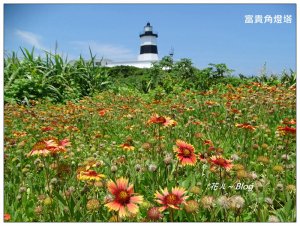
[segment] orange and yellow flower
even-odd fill
[[[27,133],[22,131],[14,131],[13,134],[15,137],[23,137],[27,136]]]
[[[51,154],[52,155],[56,154],[60,152],[65,152],[67,151],[66,148],[67,147],[71,145],[70,141],[68,139],[64,139],[60,141],[59,140],[55,138],[50,138],[52,139],[45,139],[36,143],[33,148],[27,155],[27,157],[34,155],[36,155],[47,156]]]
[[[27,157],[34,155],[36,155],[47,156],[51,154],[51,150],[58,147],[58,144],[53,140],[44,140],[36,143],[33,148],[27,155]]]
[[[164,206],[160,207],[159,206],[159,211],[163,211],[169,208],[176,209],[180,209],[180,205],[182,204],[186,204],[185,201],[188,197],[189,196],[184,196],[186,192],[187,191],[183,188],[179,187],[173,187],[170,193],[167,188],[166,188],[162,190],[161,188],[161,193],[157,191],[156,190],[155,197],[156,198],[158,198],[155,201]]]
[[[134,196],[134,191],[133,186],[132,184],[128,184],[128,179],[126,178],[121,177],[114,182],[111,180],[107,183],[107,187],[109,191],[114,197],[113,201],[110,202],[104,205],[110,210],[108,211],[118,211],[119,217],[123,218],[124,217],[129,216],[133,214],[137,214],[139,210],[139,208],[137,204],[141,204],[143,201],[143,196]]]
[[[159,116],[158,114],[154,114],[154,116],[153,114],[149,120],[148,119],[148,124],[157,124],[161,125],[165,127],[172,126],[176,126],[177,124],[178,123],[174,120],[173,120],[169,117]]]
[[[248,129],[246,130],[255,131],[256,130],[256,126],[252,126],[251,124],[247,123],[244,123],[240,124],[236,124],[235,126],[239,128]]]
[[[292,120],[287,119],[284,119],[283,122],[283,124],[288,125],[296,125],[296,119],[290,119]]]
[[[228,160],[224,158],[220,155],[216,156],[212,156],[209,160],[209,163],[211,163],[211,169],[214,169],[216,166],[224,168],[227,172],[228,171],[233,167],[232,161],[230,160]]]
[[[182,165],[195,165],[197,161],[197,160],[196,156],[194,152],[195,150],[193,146],[193,145],[187,143],[181,140],[177,140],[176,142],[176,146],[174,147],[174,151],[177,152],[177,157]]]
[[[204,140],[203,144],[204,142],[204,145],[210,146],[214,146],[213,142],[210,140]]]
[[[120,147],[124,149],[122,150],[132,151],[136,148],[135,147],[128,143],[123,143],[125,144],[121,144]]]
[[[105,175],[97,173],[96,171],[92,170],[83,170],[85,171],[81,170],[83,171],[79,171],[77,175],[77,179],[80,180],[84,181],[87,180],[99,181],[103,178],[105,178]]]
[[[209,106],[219,105],[218,104],[218,103],[214,101],[206,101],[205,104]]]

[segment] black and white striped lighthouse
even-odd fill
[[[158,36],[157,34],[153,33],[152,27],[149,22],[144,26],[144,30],[143,33],[140,34],[141,43],[140,50],[140,54],[138,57],[138,61],[158,61],[158,57],[157,42],[156,40]]]

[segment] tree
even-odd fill
[[[179,76],[183,78],[191,78],[195,76],[195,69],[192,65],[192,61],[190,59],[184,58],[179,61],[175,63],[174,68],[174,72]]]
[[[211,67],[212,69],[212,74],[213,78],[221,78],[229,76],[231,76],[231,74],[234,70],[227,68],[226,64],[223,63],[219,64],[214,64],[210,63],[209,65],[213,67]]]

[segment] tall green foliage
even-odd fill
[[[121,90],[131,90],[135,92],[146,93],[152,94],[158,97],[162,95],[179,92],[186,89],[205,91],[221,84],[230,84],[234,86],[254,81],[270,84],[276,84],[283,83],[289,86],[296,85],[296,73],[293,71],[288,72],[284,71],[280,76],[275,75],[267,76],[266,63],[264,66],[261,73],[258,77],[247,77],[240,75],[237,77],[232,76],[233,70],[229,69],[226,64],[209,64],[209,67],[201,69],[194,67],[192,61],[185,58],[175,62],[171,56],[163,57],[161,61],[155,62],[151,68],[138,68],[130,66],[100,67],[95,64],[95,57],[90,49],[90,60],[86,61],[82,56],[76,61],[70,62],[59,55],[46,52],[44,57],[34,57],[34,48],[30,51],[21,48],[22,58],[18,58],[15,52],[4,58],[4,96],[5,102],[12,102],[27,103],[31,100],[42,99],[46,99],[55,102],[64,102],[70,100],[77,100],[85,96],[89,96],[107,89],[117,92]]]
[[[23,102],[28,103],[28,100],[45,99],[56,102],[62,102],[68,100],[72,100],[101,91],[108,85],[108,76],[99,68],[94,65],[94,57],[92,56],[90,61],[84,61],[82,57],[73,64],[64,59],[59,55],[46,52],[44,58],[39,57],[35,58],[34,55],[34,48],[31,52],[26,49],[20,49],[23,55],[22,60],[18,59],[14,52],[12,56],[4,58],[4,92],[5,102]]]

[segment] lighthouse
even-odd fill
[[[157,33],[154,33],[152,27],[149,22],[144,26],[144,31],[139,35],[141,43],[140,44],[140,52],[138,56],[137,55],[137,60],[121,61],[119,61],[119,62],[103,58],[105,57],[104,55],[102,59],[96,59],[95,62],[96,65],[108,67],[123,66],[133,66],[139,68],[150,68],[152,67],[154,62],[159,61],[157,45],[157,37],[158,37]]]
[[[151,61],[151,62],[160,60],[159,59],[158,56],[157,43],[157,39],[158,35],[155,33],[153,33],[153,31],[152,27],[149,22],[144,27],[144,31],[139,35],[140,37],[141,42],[140,49],[140,53],[138,57],[138,61]]]

